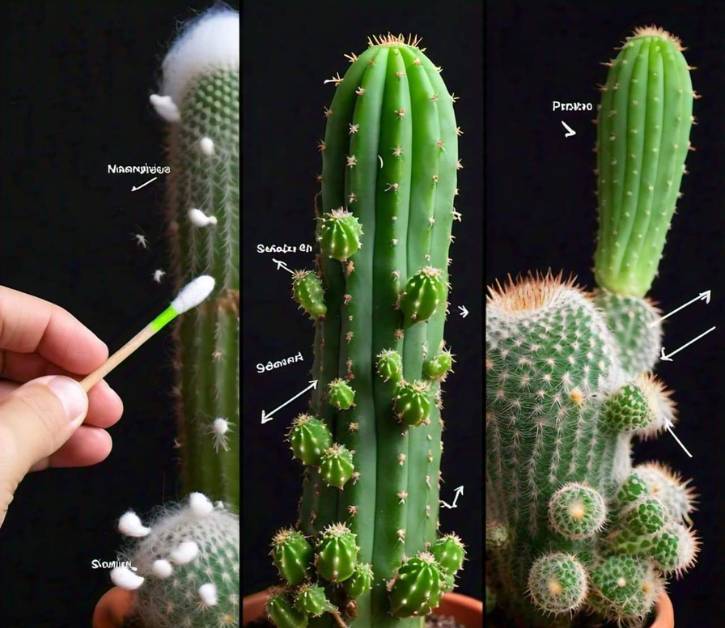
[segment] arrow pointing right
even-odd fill
[[[651,327],[657,324],[683,309],[699,300],[703,300],[706,304],[710,303],[711,294],[711,290],[707,290],[702,292],[696,297],[687,302],[658,319],[649,323],[648,326]]]

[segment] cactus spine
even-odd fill
[[[442,420],[440,383],[453,362],[443,340],[448,288],[448,253],[455,210],[458,133],[452,99],[436,68],[418,46],[418,41],[389,36],[373,39],[361,56],[350,55],[351,65],[343,78],[335,77],[336,94],[326,111],[326,136],[320,144],[323,160],[316,232],[318,244],[317,274],[324,291],[324,304],[302,305],[316,322],[314,376],[318,383],[309,414],[326,426],[334,441],[315,464],[306,464],[298,528],[315,546],[316,556],[309,564],[309,581],[323,585],[336,609],[332,617],[358,627],[415,626],[437,605],[444,590],[450,590],[464,554],[463,546],[454,534],[428,552],[437,539]],[[300,446],[304,436],[298,419],[291,435],[296,456],[304,461]],[[312,461],[310,429],[306,427],[306,458]],[[317,626],[321,620],[308,613],[309,626]],[[315,422],[319,440],[327,439]]]
[[[598,160],[599,236],[595,259],[596,293],[588,294],[560,277],[535,275],[489,288],[486,330],[486,395],[487,569],[490,593],[504,613],[531,626],[569,626],[574,613],[583,610],[622,624],[640,625],[664,587],[665,576],[681,574],[694,563],[698,542],[691,529],[692,493],[679,477],[652,463],[631,468],[631,438],[655,435],[674,422],[674,406],[667,391],[651,374],[661,351],[660,313],[643,297],[654,279],[677,196],[690,137],[692,91],[688,70],[678,39],[655,27],[635,31],[611,63],[599,113]]]
[[[174,280],[180,285],[205,272],[215,277],[218,288],[214,297],[180,319],[175,331],[179,433],[184,490],[203,492],[216,500],[222,500],[236,511],[239,507],[239,106],[238,55],[235,63],[220,64],[194,75],[176,95],[180,121],[170,126],[168,150],[171,173],[168,185],[168,230],[171,246]],[[226,421],[226,447],[214,446],[214,422],[219,417]],[[202,227],[189,218],[190,209],[199,209],[216,220]]]

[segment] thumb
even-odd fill
[[[62,376],[46,376],[31,381],[19,387],[0,402],[0,526],[18,484],[34,464],[58,450],[82,423],[88,408],[88,398],[80,384],[71,378]]]

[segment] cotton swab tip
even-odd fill
[[[183,288],[172,302],[171,305],[179,315],[197,306],[206,299],[215,287],[215,279],[209,275],[202,275],[193,280]]]
[[[121,533],[127,536],[138,538],[146,536],[150,533],[150,528],[144,526],[137,515],[132,511],[128,511],[119,519],[118,528]]]
[[[110,574],[111,579],[114,584],[119,587],[126,590],[136,590],[143,584],[144,578],[136,574],[127,567],[121,566],[113,569]]]
[[[187,564],[196,558],[199,553],[198,545],[193,541],[184,541],[177,546],[170,554],[170,558],[172,562],[178,565]]]

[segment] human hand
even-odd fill
[[[118,421],[123,411],[122,399],[102,380],[87,395],[79,383],[67,375],[85,376],[102,364],[108,357],[107,346],[67,311],[54,304],[0,285],[0,527],[3,521],[17,486],[27,473],[52,467],[72,467],[93,465],[105,459],[111,451],[112,441],[106,429]]]

